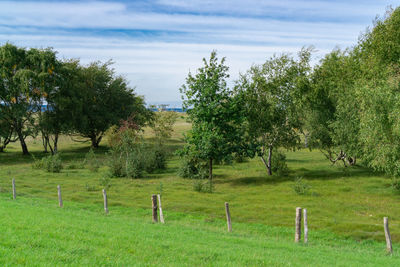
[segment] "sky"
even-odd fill
[[[247,1],[225,0],[216,1],[204,0],[95,1],[0,1],[0,46],[8,42],[18,46],[41,48],[53,47],[58,53],[59,58],[79,58],[83,64],[95,61],[105,61],[113,59],[116,73],[124,76],[139,95],[143,95],[147,104],[168,104],[172,107],[179,107],[181,98],[179,89],[184,83],[189,71],[193,73],[202,65],[202,58],[209,57],[211,51],[216,50],[220,57],[226,57],[226,63],[230,68],[230,76],[229,84],[233,84],[235,80],[253,64],[261,64],[274,54],[289,53],[296,54],[302,47],[313,45],[316,50],[314,58],[316,62],[335,47],[345,48],[356,44],[360,34],[364,32],[377,16],[383,16],[389,6],[396,7],[400,5],[400,0],[360,0],[356,1],[290,0]]]

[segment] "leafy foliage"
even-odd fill
[[[50,155],[46,157],[44,157],[40,160],[39,160],[34,157],[33,156],[34,161],[32,165],[32,168],[37,169],[43,169],[47,171],[47,172],[56,173],[60,173],[63,168],[62,162],[61,158],[59,154],[55,154],[57,155]]]
[[[309,62],[311,53],[311,48],[307,49],[303,49],[299,54],[299,60],[295,61],[291,56],[285,54],[280,56],[275,56],[266,61],[263,65],[255,65],[245,74],[241,76],[236,86],[236,91],[243,99],[246,120],[246,124],[249,147],[253,150],[252,155],[257,154],[260,156],[266,167],[269,175],[272,175],[272,161],[273,149],[280,147],[293,148],[297,146],[300,140],[299,133],[295,130],[301,128],[301,123],[300,119],[302,114],[300,107],[302,92],[308,89],[308,78],[310,70]]]
[[[155,112],[154,117],[150,124],[150,126],[159,142],[161,143],[162,141],[171,137],[173,131],[173,127],[178,117],[178,113],[171,111],[164,111],[160,110],[157,112]]]
[[[212,177],[213,161],[221,161],[232,156],[232,153],[239,150],[242,136],[240,127],[242,118],[241,113],[241,108],[239,104],[240,99],[234,96],[234,92],[227,87],[226,79],[229,77],[228,72],[228,68],[225,64],[225,57],[220,62],[217,57],[217,53],[213,50],[209,60],[203,59],[204,66],[198,69],[196,74],[189,73],[185,84],[180,88],[183,95],[183,103],[192,124],[192,129],[185,137],[186,144],[180,155],[186,155],[192,158],[196,158],[208,162],[210,181]]]

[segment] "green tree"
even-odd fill
[[[204,66],[198,69],[195,75],[189,72],[186,82],[180,90],[183,95],[183,105],[187,112],[189,119],[192,124],[192,128],[185,138],[186,144],[181,152],[185,155],[190,155],[200,159],[208,163],[210,184],[212,183],[213,173],[213,165],[214,161],[221,161],[231,158],[233,152],[239,149],[241,137],[240,127],[242,117],[239,97],[235,97],[233,90],[228,89],[226,80],[229,76],[228,71],[229,68],[225,65],[225,58],[218,60],[217,53],[213,51],[208,61],[203,57]]]
[[[170,111],[164,111],[160,109],[156,113],[155,111],[154,118],[150,124],[150,126],[152,129],[159,143],[162,143],[163,140],[170,138],[173,132],[173,126],[178,118],[178,114],[176,112]]]
[[[70,60],[62,62],[56,61],[54,63],[56,75],[54,79],[46,82],[45,93],[41,99],[42,108],[38,113],[38,125],[42,135],[43,143],[46,153],[48,147],[53,155],[58,152],[58,140],[61,133],[70,134],[71,132],[73,117],[80,115],[70,107],[77,105],[75,96],[80,83],[79,78],[80,68],[78,60]],[[44,80],[47,77],[43,77]]]
[[[362,35],[358,44],[355,48],[359,55],[361,74],[360,79],[357,80],[357,100],[360,106],[360,137],[362,145],[362,150],[363,158],[368,165],[377,170],[383,171],[391,175],[400,176],[400,80],[400,7],[389,10],[384,17],[376,20],[373,28]]]
[[[50,49],[30,49],[20,48],[8,43],[0,47],[0,96],[2,119],[12,127],[16,134],[20,142],[23,154],[29,154],[25,140],[27,136],[32,136],[36,135],[35,118],[35,113],[41,108],[38,104],[43,94],[41,85],[43,81],[42,76],[52,71],[51,66],[46,65],[44,58],[48,55],[56,54]]]
[[[127,82],[122,76],[116,76],[114,70],[110,68],[111,62],[102,63],[95,62],[86,67],[81,67],[80,72],[80,83],[77,87],[76,93],[72,98],[68,107],[72,115],[73,124],[73,128],[78,134],[91,140],[92,147],[97,148],[105,132],[110,126],[115,125],[131,116],[138,125],[142,126],[151,118],[152,112],[145,107],[144,99],[134,93],[134,90],[128,86]]]
[[[301,101],[302,91],[307,89],[310,69],[309,60],[312,48],[302,50],[299,54],[299,61],[294,60],[291,56],[286,54],[279,56],[275,56],[266,61],[263,65],[255,65],[245,74],[241,76],[237,83],[236,88],[238,92],[244,99],[244,105],[243,109],[246,110],[247,132],[251,148],[257,152],[265,166],[267,170],[268,175],[272,175],[272,160],[273,150],[280,147],[291,148],[295,147],[300,141],[298,129],[301,129]]]
[[[356,99],[355,82],[359,74],[359,68],[357,62],[357,56],[350,50],[343,51],[336,49],[326,55],[314,69],[312,76],[312,88],[308,91],[305,99],[306,113],[304,127],[310,137],[308,139],[310,148],[318,148],[333,164],[340,160],[346,165],[346,161],[351,165],[355,164],[356,158],[359,154],[359,124],[358,103]]]
[[[4,152],[5,149],[7,145],[11,142],[15,142],[19,139],[17,138],[15,138],[15,134],[14,132],[13,125],[3,118],[2,119],[2,115],[4,114],[0,113],[0,152]]]

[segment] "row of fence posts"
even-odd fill
[[[303,209],[300,207],[296,207],[295,226],[295,242],[298,243],[301,241],[302,215],[303,210],[304,232],[304,243],[308,243],[308,230],[307,213],[307,209]],[[159,210],[160,223],[165,223],[163,214],[162,210],[161,199],[161,194],[155,195],[154,193],[151,197],[152,205],[152,221],[157,224],[158,220],[157,210]],[[386,248],[387,252],[391,254],[393,251],[391,237],[389,230],[388,217],[384,217],[384,230],[386,242]],[[232,232],[232,225],[230,211],[228,202],[225,202],[225,208],[227,223],[228,232]],[[110,213],[109,212],[108,207],[108,203],[107,194],[105,189],[102,190],[104,202],[104,209],[106,214]],[[61,191],[61,186],[57,184],[59,207],[63,207],[63,203]],[[15,179],[12,179],[12,189],[13,199],[16,200],[16,188]]]

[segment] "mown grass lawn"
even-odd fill
[[[227,232],[225,221],[217,219],[210,222],[207,217],[166,211],[166,225],[151,223],[151,210],[122,207],[114,207],[109,215],[105,215],[100,205],[76,203],[66,200],[64,208],[58,208],[55,202],[38,198],[19,197],[14,202],[3,192],[0,196],[0,265],[5,266],[27,265],[32,266],[154,266],[301,266],[398,266],[400,262],[400,255],[397,251],[391,256],[385,255],[385,246],[383,242],[370,241],[356,242],[352,240],[344,240],[326,231],[311,231],[308,244],[294,244],[293,239],[293,228],[269,226],[263,224],[241,223],[234,222],[232,234]]]

